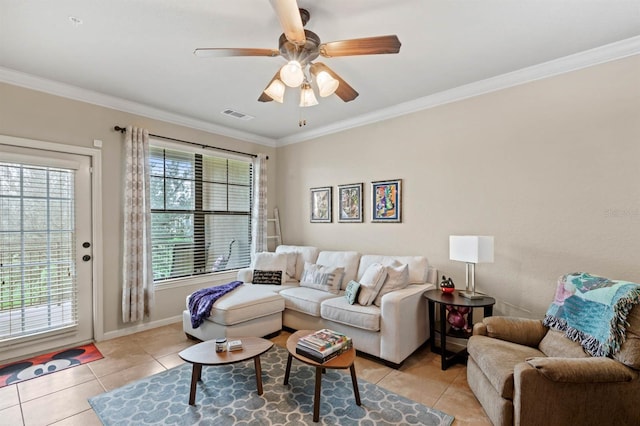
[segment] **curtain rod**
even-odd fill
[[[256,158],[258,155],[239,151],[223,148],[216,147],[184,140],[149,133],[149,136],[177,142],[197,146],[204,149],[209,148],[219,150],[232,153],[244,155]],[[125,134],[126,128],[116,125],[114,128],[114,130]],[[268,161],[268,156],[266,158]]]

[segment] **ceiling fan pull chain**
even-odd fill
[[[298,110],[300,111],[299,126],[300,127],[306,126],[306,120],[303,116],[303,109]]]

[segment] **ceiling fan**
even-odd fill
[[[269,0],[277,15],[284,32],[280,37],[278,49],[253,48],[198,48],[193,51],[195,55],[201,57],[262,56],[274,57],[281,56],[288,62],[274,76],[258,99],[262,102],[276,101],[282,103],[286,86],[301,88],[300,106],[312,106],[318,103],[311,86],[311,76],[315,77],[315,82],[322,97],[328,96],[334,93],[345,102],[353,101],[359,94],[337,74],[322,62],[312,62],[320,56],[329,58],[334,57],[379,54],[391,54],[399,52],[401,44],[396,35],[380,36],[322,43],[318,35],[304,28],[310,17],[310,13],[305,9],[299,9],[296,0]]]

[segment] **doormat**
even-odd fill
[[[103,356],[93,343],[73,348],[36,356],[20,361],[7,364],[0,366],[0,388],[27,380],[59,371],[65,369],[97,360],[102,359]]]

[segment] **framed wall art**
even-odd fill
[[[311,214],[310,221],[313,223],[332,223],[332,187],[318,187],[310,189]]]
[[[401,222],[401,189],[402,179],[378,181],[372,183],[371,201],[372,207],[372,222]]]
[[[339,211],[338,222],[363,222],[363,199],[362,195],[363,185],[362,183],[357,183],[355,184],[338,185],[338,193]]]

